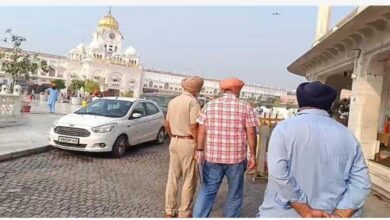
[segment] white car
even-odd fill
[[[162,111],[156,103],[147,100],[118,97],[104,97],[96,100],[84,107],[76,111],[61,118],[53,124],[50,131],[49,144],[55,147],[67,150],[93,152],[111,152],[113,156],[119,157],[125,154],[126,147],[150,141],[154,141],[158,144],[162,144],[165,138],[164,121],[164,116]]]

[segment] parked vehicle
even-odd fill
[[[163,112],[156,103],[147,100],[119,97],[104,97],[91,102],[90,104],[76,111],[61,118],[53,124],[50,133],[49,143],[53,146],[61,149],[77,151],[98,152],[111,152],[113,156],[118,157],[125,155],[126,147],[150,141],[154,141],[158,144],[162,144],[165,140],[164,119]]]
[[[168,105],[169,101],[170,101],[178,95],[172,94],[167,94],[149,93],[145,93],[141,95],[141,98],[148,100],[151,100],[155,102],[159,105],[162,110],[164,114],[164,116],[166,116]]]

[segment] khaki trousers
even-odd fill
[[[196,162],[194,158],[195,147],[195,141],[190,139],[186,139],[172,138],[170,144],[169,148],[170,154],[170,161],[169,166],[168,179],[166,189],[166,201],[165,208],[166,214],[173,215],[175,214],[177,207],[178,183],[183,176],[183,183],[181,193],[181,197],[180,204],[178,209],[179,213],[179,217],[188,217],[191,213],[193,199],[196,188],[197,181],[196,166]]]

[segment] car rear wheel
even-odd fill
[[[166,136],[165,130],[162,128],[160,128],[160,129],[155,140],[155,143],[158,144],[163,144],[165,140]]]
[[[126,136],[124,135],[122,135],[118,137],[113,146],[111,153],[113,157],[121,157],[125,154],[127,146],[128,146],[128,141]]]

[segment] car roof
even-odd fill
[[[140,96],[159,96],[174,97],[179,95],[177,94],[171,94],[167,93],[169,94],[154,93],[145,93]]]
[[[138,99],[139,101],[139,99],[127,97],[103,97],[99,99],[103,99],[118,100],[125,101],[136,102]]]

